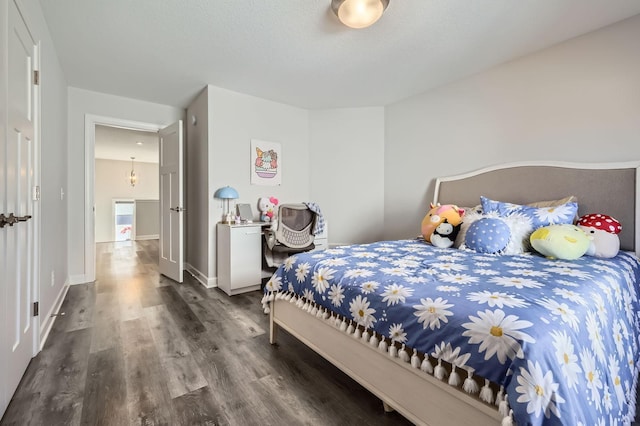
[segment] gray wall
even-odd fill
[[[159,238],[160,221],[159,200],[143,200],[137,199],[135,202],[135,224],[136,238],[137,240],[144,239]]]
[[[433,195],[433,178],[466,172],[497,163],[523,160],[542,160],[598,162],[640,160],[640,149],[640,15],[622,22],[568,41],[468,78],[385,107],[385,237],[411,237],[419,233],[421,220]]]

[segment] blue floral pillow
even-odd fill
[[[577,214],[578,206],[577,202],[569,202],[560,206],[544,207],[533,207],[497,201],[481,196],[481,202],[484,213],[495,212],[502,216],[509,216],[516,215],[527,218],[530,222],[532,230],[538,229],[538,228],[555,224],[572,224]]]

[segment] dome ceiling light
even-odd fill
[[[350,28],[359,29],[368,27],[375,23],[382,15],[389,3],[389,0],[332,0],[331,6],[333,11],[342,23]]]

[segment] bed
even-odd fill
[[[278,328],[285,329],[384,401],[385,409],[395,409],[416,424],[440,425],[457,424],[630,424],[634,417],[639,355],[639,301],[640,265],[637,258],[640,236],[636,229],[639,220],[640,163],[597,164],[519,163],[491,167],[463,175],[436,179],[433,201],[471,207],[477,205],[481,196],[523,205],[533,201],[560,199],[570,194],[578,198],[579,214],[602,212],[613,216],[623,224],[618,255],[610,260],[585,256],[573,261],[551,260],[534,253],[489,255],[469,250],[433,247],[419,238],[340,247],[292,256],[279,268],[266,285],[263,304],[271,319],[270,343],[276,342]]]

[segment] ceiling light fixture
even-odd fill
[[[366,28],[375,23],[382,15],[389,3],[389,0],[332,0],[331,6],[333,11],[344,25],[356,29]]]
[[[137,182],[137,176],[134,170],[134,161],[135,157],[129,157],[131,158],[132,166],[131,171],[129,175],[129,182],[132,187],[136,187],[135,186]]]

